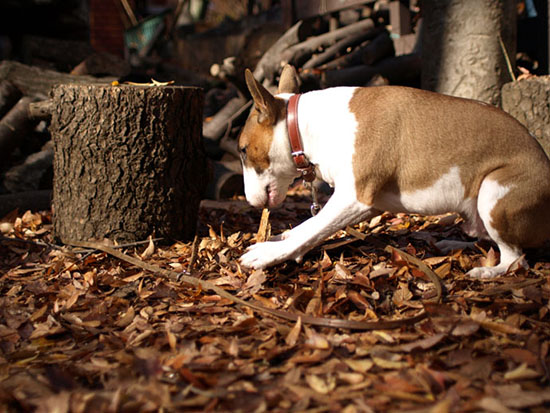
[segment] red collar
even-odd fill
[[[301,172],[303,179],[307,182],[312,182],[316,176],[314,165],[310,163],[304,152],[302,141],[299,130],[298,123],[298,116],[297,112],[298,104],[301,94],[296,94],[291,96],[288,102],[287,113],[287,126],[292,154],[293,159],[297,169]]]

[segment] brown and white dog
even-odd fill
[[[334,193],[318,214],[272,241],[254,244],[240,259],[246,267],[263,268],[291,259],[299,261],[306,252],[340,229],[366,219],[374,210],[417,213],[429,215],[458,211],[464,219],[466,231],[469,235],[493,239],[500,251],[500,263],[493,267],[478,267],[468,271],[471,277],[490,278],[503,274],[517,260],[526,267],[521,248],[535,246],[550,238],[550,161],[537,142],[520,123],[499,109],[483,103],[405,87],[383,86],[366,88],[340,87],[301,94],[297,111],[298,124],[305,155],[314,166],[317,176],[334,188]],[[289,186],[300,174],[291,155],[287,125],[287,101],[298,92],[298,80],[294,68],[286,66],[281,76],[278,95],[273,96],[246,70],[246,81],[255,103],[239,139],[247,201],[255,207],[275,207],[283,201]]]

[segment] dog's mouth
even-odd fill
[[[273,208],[279,206],[284,200],[286,196],[286,193],[279,191],[279,190],[275,184],[271,184],[266,188],[267,196],[267,205],[269,208]]]

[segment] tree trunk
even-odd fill
[[[116,241],[133,242],[153,234],[158,237],[181,239],[190,239],[194,236],[200,198],[208,180],[208,168],[201,137],[203,98],[202,90],[197,88],[76,85],[60,85],[52,90],[54,105],[51,128],[54,145],[54,167],[53,216],[55,237],[65,241],[109,238]]]
[[[516,32],[516,0],[424,0],[423,5],[422,51],[423,55],[422,84],[423,88],[451,95],[481,100],[496,105],[500,105],[500,91],[503,84],[511,80],[505,57],[504,48],[512,66],[515,66]]]

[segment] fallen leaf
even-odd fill
[[[151,257],[155,251],[155,245],[153,241],[152,236],[149,236],[149,242],[147,247],[140,256],[143,259]]]
[[[360,373],[364,373],[368,371],[374,366],[374,362],[370,359],[344,359],[344,363],[349,366],[352,370]]]
[[[409,343],[403,344],[398,347],[402,350],[406,352],[410,352],[414,350],[426,350],[431,348],[441,342],[445,338],[446,334],[440,333],[432,336]]]
[[[244,286],[244,290],[246,290],[249,294],[253,295],[257,293],[261,288],[266,279],[266,274],[263,269],[258,269],[253,272],[248,278]]]
[[[301,317],[299,317],[293,328],[290,331],[285,338],[285,342],[289,347],[293,347],[295,346],[300,334],[302,325],[302,321]]]
[[[316,375],[307,375],[305,378],[309,386],[315,391],[322,394],[327,394],[333,390],[336,386],[336,381],[335,377],[328,376],[324,379]]]
[[[504,374],[504,379],[509,380],[522,380],[536,378],[541,376],[541,373],[529,368],[526,363],[523,363],[516,368],[516,369],[509,371]]]

